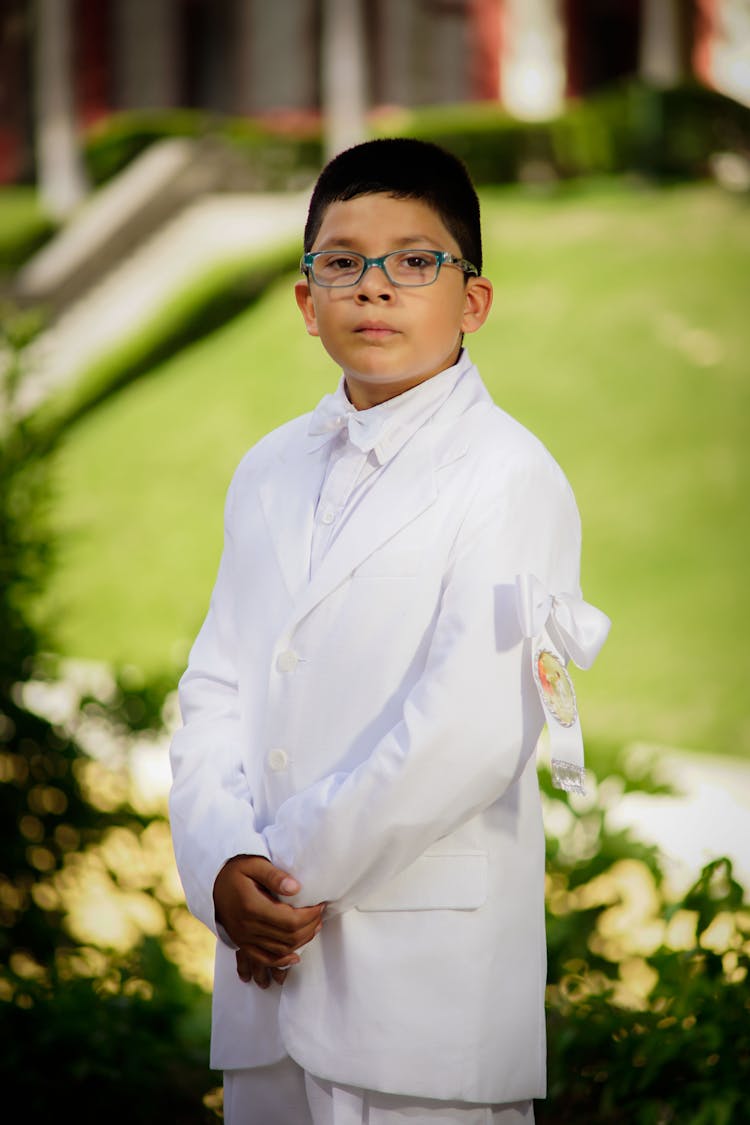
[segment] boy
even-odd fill
[[[574,497],[560,469],[537,439],[493,404],[462,343],[485,322],[492,302],[492,284],[483,277],[479,201],[463,164],[438,147],[409,139],[363,143],[337,156],[322,172],[311,197],[296,297],[306,327],[343,371],[339,387],[312,412],[267,435],[242,461],[227,492],[224,549],[211,604],[179,687],[184,726],[173,739],[170,810],[177,862],[190,908],[217,936],[211,1064],[223,1072],[228,1125],[302,1125],[306,1122],[532,1122],[534,1097],[544,1096],[544,841],[534,751],[546,715],[573,777],[581,768],[565,661],[588,664],[606,635],[606,618],[579,600],[579,522]]]

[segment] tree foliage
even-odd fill
[[[78,726],[48,717],[32,704],[33,688],[55,677],[52,632],[35,619],[35,603],[55,560],[47,519],[50,500],[49,445],[17,412],[18,354],[37,326],[36,316],[10,313],[3,319],[0,448],[0,874],[0,1033],[4,1047],[0,1060],[0,1085],[9,1104],[22,1105],[28,1121],[42,1121],[60,1115],[78,1122],[171,1122],[193,1125],[217,1119],[203,1098],[217,1084],[207,1065],[207,998],[204,991],[184,979],[156,939],[145,937],[132,949],[93,948],[69,928],[61,886],[77,858],[93,853],[116,830],[141,834],[151,820],[131,805],[124,787],[109,800],[94,799],[90,779],[94,763],[77,736]],[[120,672],[107,699],[83,697],[78,704],[89,720],[107,724],[113,733],[156,724],[164,685],[130,683]],[[154,886],[146,885],[144,893],[154,895]]]

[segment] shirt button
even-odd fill
[[[321,516],[321,520],[323,524],[328,525],[333,524],[335,517],[335,513],[332,507],[326,506],[323,510]]]
[[[288,756],[285,750],[278,748],[273,748],[268,755],[268,763],[271,769],[276,772],[280,772],[285,770],[288,764]]]
[[[276,661],[276,669],[281,673],[287,673],[294,670],[298,662],[298,656],[293,650],[287,650],[279,654]]]

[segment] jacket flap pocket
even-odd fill
[[[449,854],[424,854],[381,888],[370,894],[357,905],[357,910],[364,911],[473,910],[483,905],[487,897],[487,857],[484,852]]]

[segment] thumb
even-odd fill
[[[274,893],[284,895],[293,895],[299,892],[301,885],[296,879],[283,870],[274,866],[269,860],[267,865],[260,880],[266,888]]]
[[[296,879],[284,872],[278,872],[281,877],[278,887],[278,893],[285,895],[293,895],[298,893],[301,888],[301,884]]]

